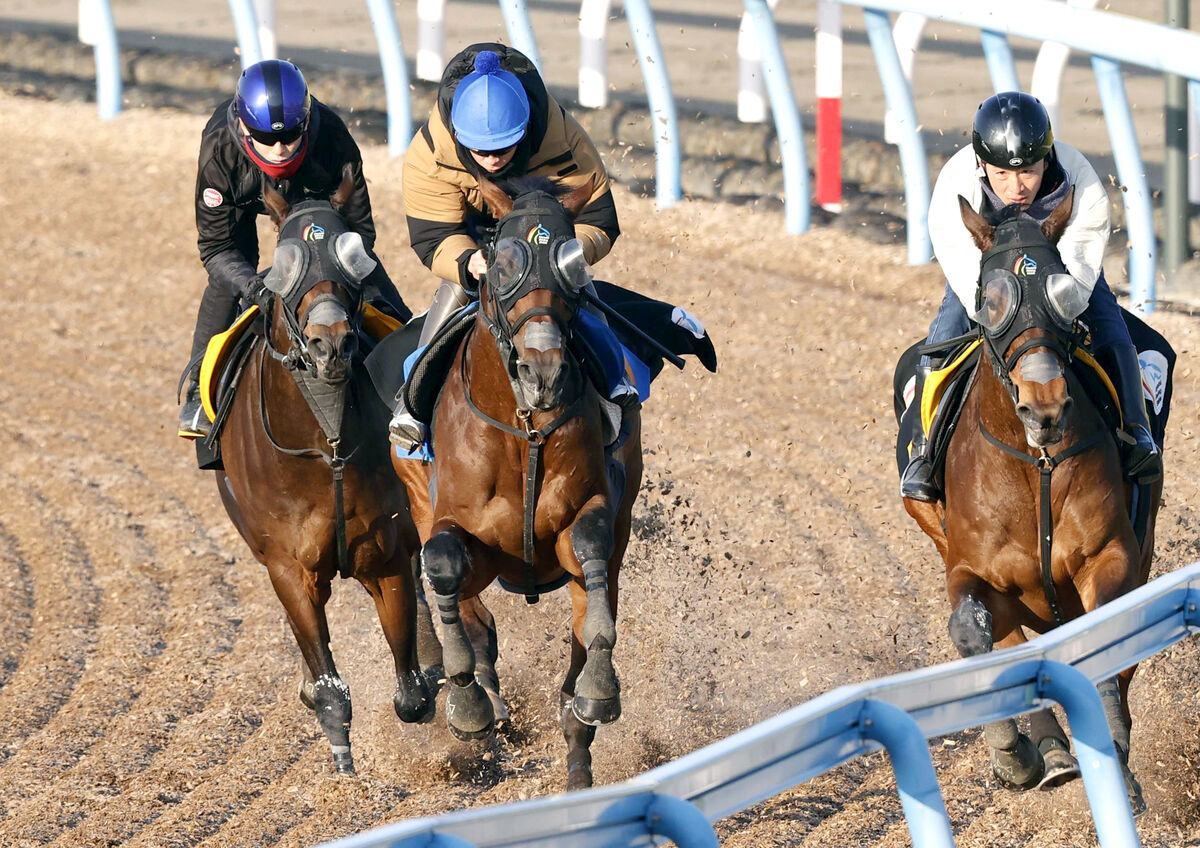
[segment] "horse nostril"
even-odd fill
[[[327,341],[323,339],[318,338],[314,339],[310,339],[307,346],[310,354],[316,361],[326,361],[330,358],[331,348]]]
[[[1063,403],[1060,415],[1060,420],[1065,421],[1073,405],[1073,398],[1067,398]]]
[[[1016,408],[1017,413],[1020,418],[1025,419],[1029,417],[1031,410],[1028,404],[1019,404]]]
[[[357,335],[353,333],[347,333],[341,340],[339,346],[341,358],[350,358],[357,351],[358,343]]]

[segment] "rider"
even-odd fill
[[[549,95],[534,65],[519,51],[496,43],[471,44],[452,59],[443,73],[436,104],[408,148],[403,168],[404,203],[413,250],[441,281],[427,313],[418,346],[426,346],[444,324],[478,295],[478,286],[488,267],[481,245],[496,221],[485,209],[477,180],[530,176],[547,178],[571,190],[591,181],[593,193],[575,221],[575,235],[582,243],[586,262],[593,264],[608,254],[620,231],[608,177],[597,150],[580,125]],[[427,423],[416,420],[401,401],[390,426],[392,442],[409,449],[426,440]],[[612,381],[610,397],[624,405],[636,402],[636,389],[618,377]],[[611,346],[615,339],[588,340]]]
[[[1092,287],[1090,303],[1081,317],[1092,333],[1092,350],[1115,365],[1115,376],[1126,432],[1135,441],[1124,454],[1125,472],[1133,479],[1152,480],[1162,473],[1161,457],[1149,429],[1137,354],[1118,305],[1105,280],[1102,261],[1109,233],[1108,196],[1094,169],[1077,149],[1054,139],[1047,111],[1037,98],[1021,92],[1003,92],[982,102],[973,122],[972,147],[962,149],[949,159],[937,177],[927,220],[935,254],[948,281],[941,306],[930,327],[927,344],[943,342],[970,332],[975,308],[981,254],[962,222],[956,196],[963,195],[985,218],[1011,204],[1019,204],[1034,220],[1044,221],[1074,184],[1076,190],[1072,214],[1057,246],[1067,270],[1080,281]],[[930,502],[940,499],[924,432],[914,437],[911,458],[901,478],[901,497]],[[918,371],[917,397],[931,366],[930,356],[923,356]]]
[[[291,62],[269,59],[245,68],[237,84],[236,96],[220,104],[207,123],[201,141],[195,199],[199,252],[209,278],[199,309],[187,374],[188,384],[179,420],[179,435],[191,438],[206,436],[211,427],[200,400],[198,383],[200,363],[210,337],[228,328],[237,313],[239,298],[251,304],[265,305],[271,298],[257,269],[259,254],[256,218],[265,212],[262,186],[267,179],[290,202],[330,198],[342,179],[343,167],[348,164],[356,187],[341,213],[351,230],[360,234],[374,259],[375,227],[359,149],[342,120],[330,108],[311,97],[302,72]],[[404,321],[411,315],[380,263],[364,281],[363,300]]]

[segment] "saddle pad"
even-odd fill
[[[460,346],[474,325],[477,302],[462,311],[448,322],[419,354],[413,363],[403,387],[403,402],[418,420],[428,422],[432,420],[433,412],[447,373]]]
[[[217,388],[223,372],[232,360],[231,355],[237,344],[260,311],[258,305],[252,305],[236,319],[229,329],[212,337],[209,341],[201,364],[199,384],[202,403],[210,422],[215,421],[217,416]]]

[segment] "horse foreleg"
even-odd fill
[[[303,681],[301,685],[301,701],[316,713],[317,719],[331,746],[335,767],[339,773],[354,774],[354,767],[349,738],[352,710],[349,689],[338,675],[329,646],[329,634],[324,608],[330,594],[330,582],[294,564],[284,566],[269,564],[268,571],[273,587],[283,606],[308,671],[305,681],[311,681],[311,688]]]
[[[617,637],[615,624],[617,564],[613,560],[613,531],[610,513],[606,505],[585,512],[573,523],[568,534],[570,550],[582,568],[582,585],[579,577],[570,585],[574,615],[574,636],[586,650],[586,660],[574,683],[572,707],[579,721],[592,726],[614,722],[620,715],[619,683],[611,660]],[[560,548],[564,546],[560,536]]]
[[[464,626],[459,607],[460,590],[470,566],[467,549],[457,528],[448,528],[435,533],[421,550],[422,567],[430,582],[442,625],[443,662],[449,685],[446,706],[448,727],[455,736],[464,740],[478,739],[490,734],[494,726],[494,716],[490,699],[475,678],[475,655]]]
[[[1086,564],[1074,578],[1085,610],[1089,612],[1140,585],[1141,579],[1141,566],[1140,559],[1129,540],[1114,539],[1101,553]],[[1139,783],[1128,766],[1132,717],[1128,704],[1128,691],[1136,665],[1113,677],[1100,682],[1097,686],[1122,768],[1130,804],[1136,816],[1147,810]]]
[[[431,612],[424,590],[424,583],[421,575],[420,550],[412,555],[411,564],[417,609],[417,652],[419,664],[428,686],[435,695],[445,677],[442,648],[434,629]]]
[[[408,563],[403,563],[398,574],[382,576],[359,576],[359,580],[375,602],[378,616],[394,660],[397,687],[392,698],[397,717],[406,722],[421,722],[432,718],[435,707],[435,701],[418,666],[415,635],[416,625],[415,593],[412,584],[412,574]]]
[[[460,601],[459,608],[465,629],[474,651],[475,663],[474,677],[483,688],[491,701],[495,720],[498,723],[510,717],[505,703],[501,697],[497,670],[495,665],[498,659],[498,641],[494,618],[478,596]]]
[[[1013,718],[986,724],[983,729],[994,774],[1005,786],[1015,789],[1028,789],[1040,783],[1044,774],[1044,760],[1038,749],[1028,737],[1020,733]],[[983,582],[961,570],[951,572],[950,589],[952,602],[956,604],[949,623],[950,636],[961,656],[968,657],[990,652],[993,646],[993,615],[979,598],[986,590]],[[1010,634],[1001,642],[1018,639]]]

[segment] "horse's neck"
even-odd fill
[[[494,338],[483,317],[482,309],[459,355],[465,359],[462,366],[466,375],[471,401],[484,413],[502,422],[516,422],[517,403],[509,377]]]

